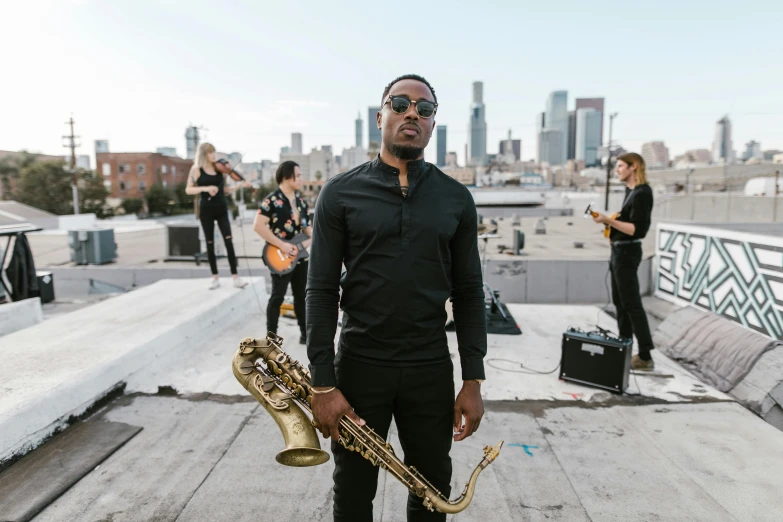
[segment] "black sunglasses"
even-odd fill
[[[409,100],[407,97],[390,95],[384,105],[390,102],[393,111],[398,114],[405,114],[409,109],[411,104],[415,104],[417,114],[423,118],[431,118],[436,112],[438,104],[427,100],[413,101]]]

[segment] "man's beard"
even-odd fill
[[[424,149],[422,148],[405,145],[392,144],[389,149],[389,151],[393,156],[397,158],[405,161],[409,161],[418,160],[422,156]]]

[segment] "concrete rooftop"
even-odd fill
[[[557,380],[557,374],[543,375],[525,373],[526,369],[548,371],[558,366],[562,333],[568,326],[613,328],[613,320],[595,307],[510,305],[510,310],[523,330],[522,336],[490,335],[486,382],[482,389],[487,413],[478,433],[453,447],[453,488],[459,491],[480,459],[482,446],[504,439],[506,444],[497,460],[481,474],[471,506],[449,520],[674,521],[777,521],[783,517],[783,434],[720,392],[705,385],[659,353],[654,353],[660,376],[632,376],[629,392],[644,396],[621,396]],[[219,303],[241,298],[241,306],[186,336],[169,335],[154,357],[126,378],[125,394],[100,409],[84,422],[121,422],[144,429],[44,509],[34,521],[91,520],[133,521],[152,520],[193,521],[278,519],[318,521],[331,520],[331,461],[315,468],[288,469],[274,462],[274,455],[283,448],[283,440],[273,420],[236,381],[230,370],[230,361],[242,337],[265,335],[263,312],[255,297],[211,294],[203,290],[204,279],[166,286],[164,298],[159,282],[77,312],[99,323],[100,310],[156,295],[175,303],[195,298]],[[375,521],[405,521],[406,490],[382,470],[375,506]],[[306,361],[305,348],[296,342],[298,330],[293,319],[282,318],[280,334],[286,339],[283,348],[300,361]],[[144,330],[146,324],[140,312],[122,330]],[[189,320],[177,313],[172,316],[172,329]],[[110,347],[117,324],[107,326],[106,341]],[[48,324],[67,318],[62,316],[35,327],[44,336]],[[450,349],[456,358],[456,336],[449,332]],[[393,425],[389,441],[400,449]]]

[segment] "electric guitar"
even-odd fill
[[[289,256],[276,246],[272,245],[268,243],[264,245],[262,253],[262,258],[265,264],[273,274],[280,275],[284,275],[293,271],[297,263],[302,259],[309,257],[309,253],[307,249],[310,244],[310,239],[306,234],[300,233],[289,241],[283,240],[284,242],[296,245],[298,248],[296,256]]]
[[[598,217],[599,213],[592,210],[590,203],[585,210],[585,217],[591,216],[592,218]],[[604,225],[604,229],[603,233],[604,237],[608,239],[610,237],[611,229],[610,225]],[[612,220],[618,218],[620,213],[615,213],[610,216]]]

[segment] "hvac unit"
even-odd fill
[[[69,236],[69,243],[71,255],[71,261],[79,265],[98,265],[113,262],[116,258],[116,246],[113,229],[104,229],[102,230],[72,230],[68,232]]]
[[[167,225],[168,239],[168,256],[170,260],[174,260],[185,259],[190,260],[202,252],[200,237],[200,226],[196,223],[191,225],[185,224]]]

